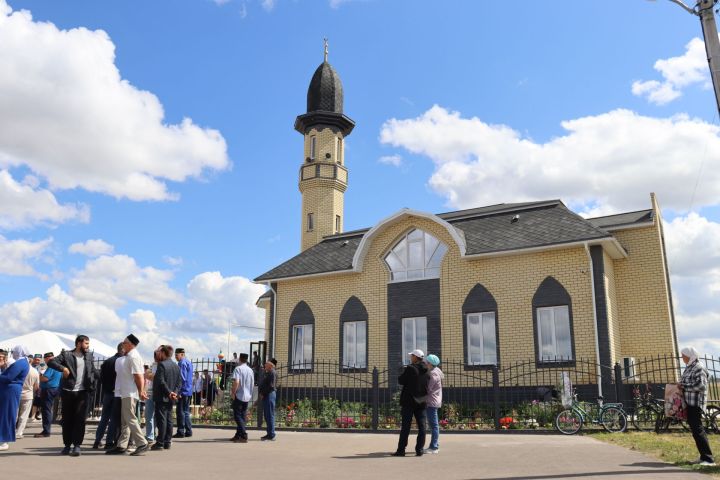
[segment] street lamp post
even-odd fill
[[[720,115],[720,43],[715,16],[714,7],[718,0],[698,0],[694,8],[688,6],[680,0],[669,0],[682,8],[689,13],[699,17],[701,23],[710,71],[718,112]]]

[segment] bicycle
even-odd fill
[[[658,423],[658,418],[664,415],[664,401],[654,398],[651,385],[647,383],[645,393],[642,393],[639,385],[633,389],[634,407],[631,417],[631,422],[637,431],[649,431],[656,430]]]
[[[556,417],[555,422],[555,426],[558,431],[566,435],[571,435],[580,431],[585,423],[600,424],[607,432],[624,432],[627,427],[627,416],[621,403],[603,403],[603,397],[597,397],[597,413],[593,415],[595,408],[589,412],[577,398],[577,394],[574,394],[571,407],[560,412]]]

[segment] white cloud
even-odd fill
[[[79,254],[91,257],[97,257],[103,255],[108,255],[112,254],[114,250],[114,246],[100,239],[91,239],[81,243],[72,243],[68,249],[69,253]]]
[[[86,205],[60,204],[52,192],[44,189],[38,189],[38,183],[37,178],[30,176],[26,177],[22,183],[17,182],[7,170],[0,169],[0,229],[21,229],[40,224],[52,225],[71,221],[88,222],[90,216],[89,209]]]
[[[202,325],[209,330],[214,328],[225,332],[228,323],[256,327],[264,327],[264,312],[255,305],[257,298],[265,292],[265,287],[252,283],[249,279],[238,276],[224,277],[218,272],[205,272],[194,277],[187,285],[189,310],[193,314],[202,319]]]
[[[79,327],[89,333],[119,330],[124,330],[125,322],[109,307],[92,302],[78,300],[64,291],[59,285],[55,284],[47,290],[47,300],[36,297],[26,301],[8,303],[0,306],[0,322],[3,326],[3,332],[21,334],[40,329],[45,329],[64,332],[76,332]]]
[[[226,4],[230,2],[232,0],[212,0],[216,5],[221,6]]]
[[[177,267],[182,266],[184,262],[183,258],[179,257],[173,257],[168,255],[164,255],[166,256],[163,256],[163,261],[167,264],[173,267]]]
[[[269,12],[273,10],[276,4],[275,0],[262,0],[261,3],[262,8]]]
[[[21,239],[17,240],[8,240],[0,234],[0,274],[19,276],[39,276],[45,278],[37,272],[29,262],[39,260],[53,241],[52,237],[38,242],[33,242]]]
[[[402,164],[402,156],[395,154],[396,155],[382,156],[378,159],[379,162],[387,165],[391,165],[396,167],[400,167]]]
[[[392,119],[385,122],[380,133],[381,142],[429,157],[437,167],[428,182],[433,190],[446,198],[450,207],[467,208],[490,204],[553,198],[562,198],[581,210],[617,211],[647,208],[649,192],[656,191],[663,206],[679,211],[687,210],[690,201],[691,191],[697,180],[699,163],[704,159],[703,180],[695,195],[695,206],[715,205],[720,197],[720,127],[682,115],[662,119],[643,116],[625,109],[561,122],[567,134],[543,142],[536,142],[505,125],[491,125],[476,117],[467,118],[436,105],[418,117],[404,120]]]
[[[701,84],[706,88],[710,86],[710,80],[707,59],[704,43],[700,38],[693,38],[686,46],[686,52],[681,56],[657,60],[654,67],[663,76],[663,81],[652,80],[644,81],[635,81],[632,85],[632,93],[637,96],[646,97],[649,102],[659,105],[664,105],[676,99],[682,95],[682,90],[694,84]]]
[[[48,182],[50,189],[81,189],[133,200],[164,200],[176,198],[165,182],[181,182],[191,177],[201,177],[207,170],[222,170],[229,166],[225,141],[218,131],[199,127],[187,118],[176,124],[167,124],[161,103],[153,93],[139,89],[122,77],[115,64],[115,46],[105,31],[80,28],[61,30],[50,22],[35,22],[28,11],[12,11],[4,0],[0,0],[0,90],[0,168],[26,166]]]
[[[124,255],[104,256],[88,261],[83,270],[79,271],[69,282],[71,294],[79,299],[93,301],[114,308],[118,308],[131,301],[154,305],[183,304],[183,296],[168,286],[174,275],[171,271],[158,269],[151,267],[139,267],[134,258]]]

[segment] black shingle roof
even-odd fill
[[[464,234],[466,243],[466,255],[485,254],[606,238],[613,238],[611,234],[571,211],[559,199],[550,201],[495,205],[467,210],[443,213],[438,215]],[[352,259],[363,237],[370,229],[364,229],[342,234],[325,237],[323,241],[258,277],[254,281],[262,281],[352,269]]]
[[[652,209],[649,210],[643,210],[593,218],[588,218],[587,221],[599,228],[614,228],[634,225],[653,221],[654,214]]]

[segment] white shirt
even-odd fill
[[[79,354],[74,351],[72,353],[76,361],[76,373],[75,384],[72,391],[79,391],[84,390],[83,380],[85,367],[85,361],[84,354]]]
[[[135,348],[127,353],[123,358],[121,363],[119,358],[116,364],[116,371],[117,375],[116,380],[115,396],[122,398],[133,398],[139,401],[139,393],[133,375],[137,374],[143,376],[144,372],[142,358]]]
[[[242,364],[234,369],[233,376],[233,380],[238,382],[238,388],[236,392],[236,398],[241,401],[248,402],[252,400],[252,396],[254,384],[254,374],[251,368],[246,364]]]

